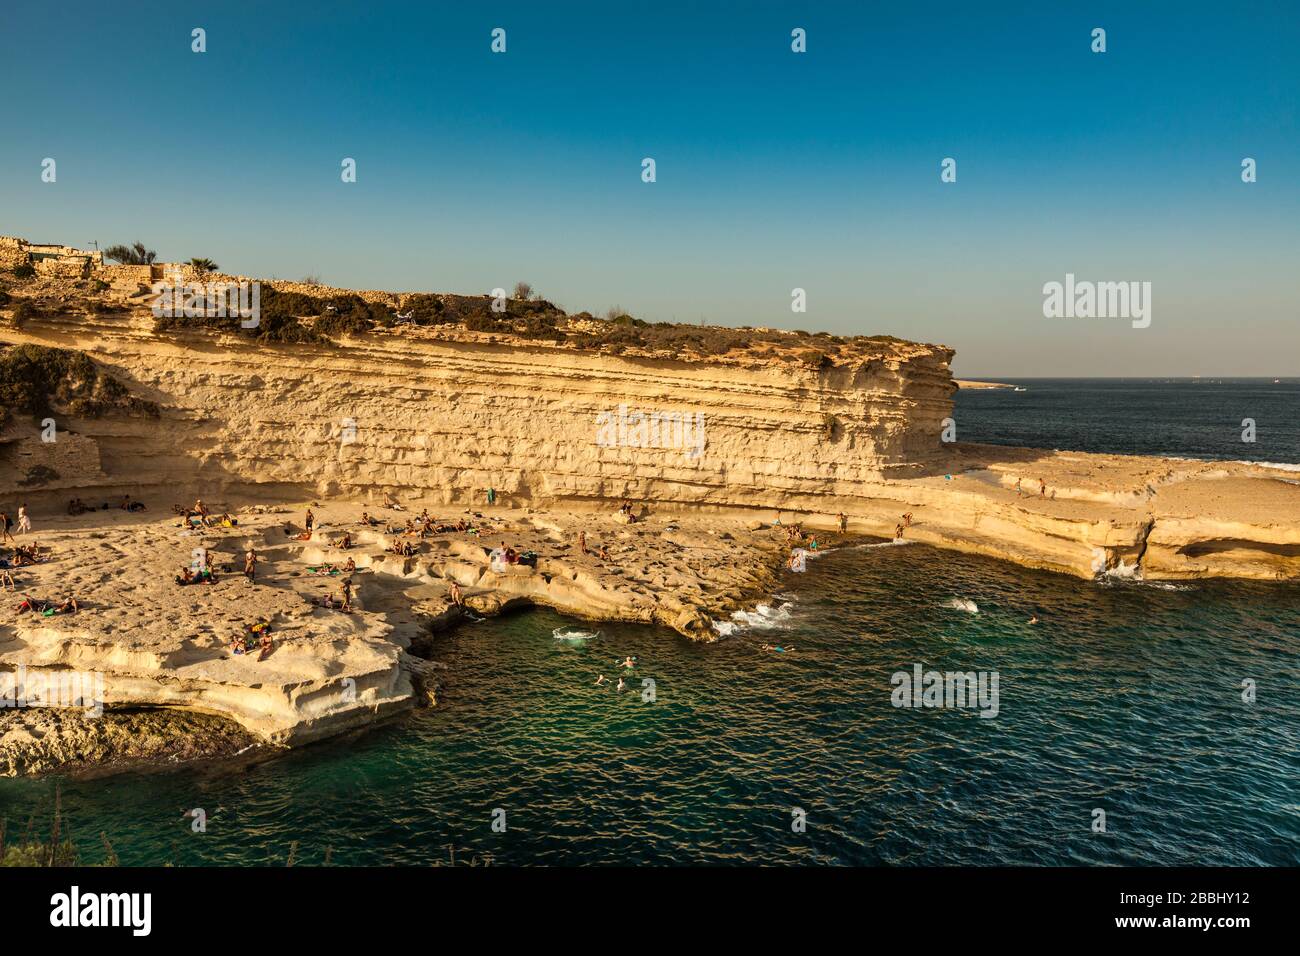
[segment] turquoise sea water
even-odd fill
[[[1091,583],[919,545],[843,548],[813,561],[806,575],[791,577],[776,627],[743,631],[713,646],[698,646],[661,629],[603,624],[604,636],[581,647],[554,640],[550,631],[566,620],[541,610],[468,626],[441,639],[440,658],[449,664],[443,704],[396,724],[232,773],[179,772],[63,782],[63,808],[89,860],[101,857],[99,832],[108,834],[123,862],[242,865],[284,862],[294,841],[298,862],[353,864],[415,864],[489,856],[497,864],[1297,864],[1300,851],[1300,586],[1233,582],[1173,586]],[[891,675],[918,665],[939,670],[998,672],[999,714],[984,720],[974,710],[900,709],[891,705]],[[0,815],[24,822],[33,808],[52,806],[53,781],[0,781]],[[593,684],[627,653],[639,658],[628,692]],[[196,806],[208,811],[208,833],[194,834],[182,813]],[[1091,831],[1095,808],[1107,811],[1107,833]],[[642,678],[655,681],[655,702],[642,701]],[[795,807],[807,813],[805,833],[792,830]],[[1240,697],[1247,678],[1258,686],[1253,705]],[[491,829],[495,809],[505,810],[505,833]],[[785,653],[760,650],[763,641],[794,647]],[[954,605],[973,600],[978,614]]]
[[[238,771],[186,771],[63,782],[63,809],[88,860],[102,859],[101,831],[126,863],[253,865],[285,861],[294,843],[301,863],[414,864],[489,857],[498,864],[1003,864],[1294,865],[1300,862],[1300,584],[1213,582],[1190,584],[1093,583],[913,544],[843,548],[810,563],[807,575],[790,575],[762,628],[742,629],[715,645],[699,646],[663,629],[605,624],[603,637],[580,646],[553,640],[552,629],[570,621],[538,610],[464,627],[441,638],[436,657],[449,665],[441,705],[395,724]],[[1104,451],[1300,462],[1300,379],[1182,382],[1033,380],[1021,391],[962,391],[956,409],[961,439]],[[895,708],[891,676],[919,664],[926,670],[998,672],[999,716],[984,720],[973,710]],[[20,830],[34,810],[48,817],[55,781],[0,780],[0,815]],[[593,685],[628,653],[639,658],[628,691]],[[198,806],[208,812],[208,831],[195,835],[183,813]],[[1257,420],[1258,443],[1240,442],[1243,417]],[[1107,833],[1092,832],[1096,809],[1106,812]],[[642,701],[642,679],[654,680],[655,702]],[[1254,704],[1242,700],[1243,680],[1256,684]],[[807,815],[804,833],[792,829],[796,807]],[[505,833],[492,830],[496,809],[505,810]],[[763,642],[794,647],[788,652],[763,651]]]

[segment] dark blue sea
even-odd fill
[[[1300,463],[1300,377],[1276,379],[1031,379],[989,378],[1024,389],[963,389],[957,393],[955,413],[958,440],[1078,451],[1291,463]],[[1254,421],[1253,441],[1242,440],[1251,436],[1244,420]]]
[[[422,865],[453,860],[496,864],[1295,865],[1300,862],[1300,584],[1091,582],[915,545],[862,544],[828,552],[788,579],[751,623],[716,644],[701,647],[657,627],[602,625],[603,637],[577,644],[554,640],[552,629],[569,622],[548,611],[531,611],[463,627],[440,638],[435,656],[448,665],[441,705],[388,726],[240,770],[170,772],[61,782],[63,816],[88,861],[103,859],[102,833],[125,864],[282,865],[292,852],[299,864]],[[965,392],[957,403],[961,439],[1106,451],[1300,462],[1300,390],[1287,383],[1023,383],[1026,392]],[[895,707],[895,675],[908,673],[933,671],[998,675],[997,716],[982,717],[980,707]],[[56,780],[0,780],[0,814],[14,828],[50,816]],[[629,653],[638,659],[626,692],[594,685]],[[1231,437],[1244,416],[1257,419],[1259,441],[1247,450]],[[196,807],[208,812],[207,833],[195,833],[182,813]]]

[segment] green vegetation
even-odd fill
[[[40,317],[43,313],[41,308],[31,299],[21,299],[14,307],[11,314],[11,321],[15,328],[21,328],[26,322]]]
[[[141,242],[137,241],[132,246],[120,245],[111,246],[103,250],[104,257],[122,264],[133,265],[145,265],[152,264],[156,258],[156,252],[148,249]]]
[[[215,262],[208,258],[190,258],[189,265],[201,273],[214,272],[218,271],[219,267]]]
[[[62,867],[91,865],[118,866],[118,858],[106,835],[101,833],[101,839],[107,855],[101,864],[93,864],[84,862],[70,836],[71,824],[63,816],[61,809],[61,786],[56,784],[52,818],[48,838],[36,831],[36,812],[32,813],[21,836],[10,832],[7,818],[0,818],[0,867]]]
[[[114,411],[158,417],[158,404],[131,396],[125,385],[100,370],[88,356],[76,351],[26,344],[0,350],[0,428],[7,424],[10,415],[24,414],[38,419],[50,415],[57,406],[74,415],[85,417],[98,417]]]
[[[800,364],[816,371],[834,366],[836,353],[843,345],[875,350],[903,342],[893,336],[843,337],[826,333],[647,322],[614,305],[602,320],[586,312],[569,315],[549,301],[537,297],[527,282],[519,284],[501,312],[493,311],[493,297],[422,293],[407,296],[399,309],[369,301],[357,294],[315,295],[301,292],[279,291],[269,285],[262,286],[260,326],[243,329],[237,317],[158,318],[154,329],[159,332],[188,328],[218,330],[264,342],[291,342],[326,345],[343,336],[358,336],[404,323],[418,327],[457,326],[471,332],[498,334],[620,354],[632,351],[684,359],[731,355]]]
[[[16,278],[23,279],[29,279],[34,277],[36,273],[34,265],[30,263],[23,263],[13,268],[12,273]]]
[[[23,479],[18,484],[24,487],[38,487],[60,479],[60,474],[55,470],[47,466],[38,464],[31,467],[26,473]]]

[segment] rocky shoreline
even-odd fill
[[[129,771],[178,769],[185,766],[268,756],[277,751],[226,718],[177,710],[108,711],[94,718],[79,710],[38,708],[0,711],[0,776],[39,776],[54,774],[86,777]]]
[[[803,512],[676,513],[641,505],[637,522],[609,510],[558,511],[497,507],[449,511],[435,502],[406,501],[400,511],[361,501],[328,500],[279,506],[210,502],[236,515],[232,525],[189,529],[180,518],[100,509],[78,517],[40,515],[31,536],[48,559],[18,571],[18,590],[0,610],[0,675],[86,672],[103,679],[105,714],[96,720],[50,710],[0,711],[0,775],[174,766],[227,758],[257,745],[270,752],[366,727],[437,699],[439,635],[468,616],[493,616],[517,607],[544,606],[581,619],[657,623],[698,642],[718,640],[730,613],[751,609],[777,591],[790,554],[790,526],[798,522],[825,547],[838,536],[837,516]],[[846,517],[848,534],[889,538],[908,513],[907,539],[1084,577],[1112,576],[1178,580],[1217,577],[1287,580],[1300,576],[1300,495],[1288,473],[1243,463],[1193,462],[960,446],[952,475],[882,483],[879,495]],[[75,593],[81,611],[50,616],[17,611],[18,593],[51,601]],[[178,585],[174,578],[201,548],[218,577],[214,584]],[[270,628],[272,650],[233,654],[230,642],[254,623]],[[427,508],[440,530],[424,536],[402,533],[406,521]],[[495,564],[490,551],[508,546],[524,558],[518,564]],[[255,584],[240,573],[249,547],[259,553]],[[337,608],[344,580],[351,580],[352,607]],[[308,507],[316,521],[310,534],[303,525]]]

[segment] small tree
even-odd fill
[[[152,264],[156,257],[156,252],[148,249],[138,241],[131,246],[115,245],[104,250],[104,256],[121,264],[136,265],[145,265]]]
[[[520,300],[531,300],[534,296],[534,291],[531,285],[526,282],[521,281],[516,283],[514,289],[513,298]]]
[[[200,272],[218,272],[219,266],[209,258],[192,258],[189,262],[190,266]]]

